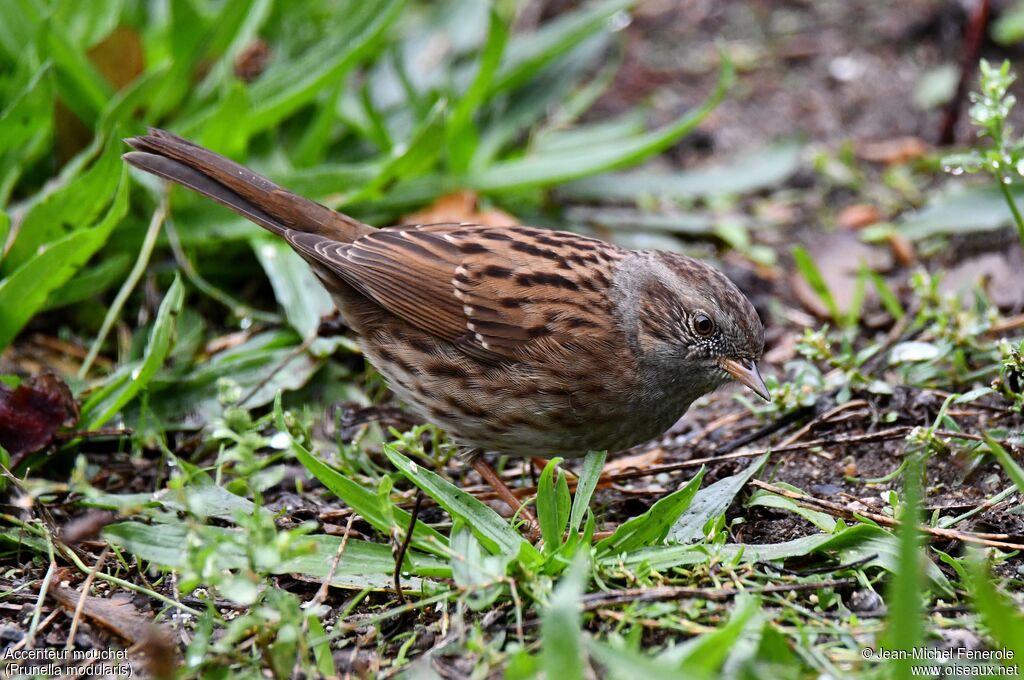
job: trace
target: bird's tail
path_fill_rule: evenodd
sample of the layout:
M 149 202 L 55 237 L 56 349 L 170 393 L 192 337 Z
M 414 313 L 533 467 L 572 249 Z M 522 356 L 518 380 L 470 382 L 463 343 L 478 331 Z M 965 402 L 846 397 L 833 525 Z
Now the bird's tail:
M 335 241 L 350 242 L 373 231 L 372 227 L 280 187 L 269 180 L 216 153 L 163 130 L 151 129 L 150 134 L 125 140 L 135 151 L 124 154 L 124 161 L 138 168 L 191 189 L 224 205 L 257 224 L 281 236 L 287 236 L 287 231 L 296 231 L 318 235 Z

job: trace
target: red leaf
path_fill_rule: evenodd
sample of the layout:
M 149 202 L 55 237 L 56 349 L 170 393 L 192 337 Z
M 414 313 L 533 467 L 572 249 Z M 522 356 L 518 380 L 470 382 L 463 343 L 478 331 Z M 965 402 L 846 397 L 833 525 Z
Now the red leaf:
M 17 465 L 25 456 L 49 445 L 57 431 L 62 427 L 74 425 L 78 419 L 78 406 L 66 384 L 54 374 L 43 374 L 32 378 L 13 389 L 0 382 L 0 445 L 10 454 L 12 467 Z

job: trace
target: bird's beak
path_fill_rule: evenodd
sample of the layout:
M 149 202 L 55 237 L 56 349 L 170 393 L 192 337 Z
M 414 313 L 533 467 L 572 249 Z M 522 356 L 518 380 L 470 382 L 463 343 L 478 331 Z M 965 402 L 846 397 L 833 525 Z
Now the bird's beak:
M 726 358 L 720 361 L 721 367 L 739 382 L 749 388 L 756 394 L 766 401 L 771 401 L 771 395 L 762 378 L 758 371 L 756 364 L 750 360 L 737 360 Z

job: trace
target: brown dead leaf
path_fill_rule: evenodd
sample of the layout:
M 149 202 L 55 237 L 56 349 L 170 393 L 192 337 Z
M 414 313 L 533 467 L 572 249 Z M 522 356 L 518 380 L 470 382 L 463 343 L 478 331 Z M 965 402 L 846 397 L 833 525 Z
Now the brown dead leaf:
M 916 255 L 914 247 L 910 240 L 899 234 L 894 233 L 889 235 L 887 241 L 890 247 L 891 252 L 900 265 L 905 266 L 909 266 L 914 263 L 916 259 Z
M 66 384 L 57 375 L 46 373 L 31 378 L 13 389 L 0 382 L 0 445 L 10 454 L 12 467 L 17 466 L 25 456 L 48 446 L 59 429 L 73 425 L 77 422 L 79 414 L 78 406 Z
M 832 234 L 825 234 L 815 237 L 806 244 L 806 248 L 813 259 L 841 313 L 846 314 L 855 295 L 857 280 L 862 263 L 869 269 L 876 272 L 884 272 L 891 269 L 893 257 L 889 250 L 880 248 L 864 243 L 852 231 L 838 231 Z M 790 283 L 794 294 L 806 309 L 822 319 L 828 319 L 831 314 L 821 299 L 814 291 L 799 271 L 794 270 L 790 275 Z M 869 286 L 865 292 L 865 307 L 869 308 L 878 301 L 873 287 Z
M 857 148 L 857 155 L 865 161 L 893 165 L 902 164 L 914 159 L 922 157 L 928 153 L 929 147 L 925 141 L 917 137 L 909 136 L 873 142 L 861 142 Z
M 841 211 L 837 219 L 838 225 L 845 229 L 858 230 L 877 223 L 884 218 L 878 208 L 870 204 L 856 204 L 847 207 Z
M 1024 306 L 1024 288 L 1021 284 L 1020 272 L 1024 266 L 1020 249 L 1015 245 L 1001 252 L 991 252 L 964 259 L 946 272 L 940 284 L 940 291 L 957 294 L 965 303 L 970 304 L 976 288 L 980 287 L 994 304 L 1002 309 L 1019 309 Z
M 513 216 L 503 211 L 496 209 L 478 211 L 478 198 L 475 192 L 469 191 L 460 191 L 444 195 L 435 200 L 432 204 L 416 212 L 402 216 L 403 223 L 412 224 L 461 223 L 476 224 L 490 226 L 516 226 L 521 223 Z
M 121 90 L 133 81 L 144 72 L 144 53 L 141 36 L 135 28 L 126 26 L 118 26 L 106 37 L 88 50 L 87 57 L 96 69 L 116 90 Z M 56 122 L 55 126 L 58 154 L 62 164 L 87 146 L 92 138 L 92 130 L 78 119 L 59 98 L 56 104 Z
M 82 616 L 118 636 L 130 646 L 138 645 L 138 649 L 146 655 L 148 669 L 155 677 L 168 677 L 178 664 L 176 647 L 171 632 L 140 613 L 132 603 L 132 598 L 126 595 L 107 598 L 86 595 L 82 608 Z M 60 570 L 50 582 L 47 594 L 72 616 L 79 604 L 82 594 L 74 589 L 60 584 L 60 580 L 68 575 Z
M 605 465 L 602 472 L 602 477 L 609 478 L 613 477 L 628 470 L 642 470 L 657 464 L 663 460 L 665 452 L 663 448 L 659 446 L 642 453 L 635 454 L 619 458 L 615 458 Z

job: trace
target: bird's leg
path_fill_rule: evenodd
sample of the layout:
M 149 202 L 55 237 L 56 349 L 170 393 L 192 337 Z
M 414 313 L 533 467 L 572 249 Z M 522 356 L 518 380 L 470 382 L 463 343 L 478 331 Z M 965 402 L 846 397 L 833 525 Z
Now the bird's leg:
M 489 463 L 480 455 L 473 455 L 470 461 L 471 465 L 484 481 L 490 485 L 500 499 L 506 503 L 512 510 L 529 523 L 530 527 L 530 540 L 533 541 L 539 538 L 539 528 L 535 517 L 531 511 L 522 504 Z

